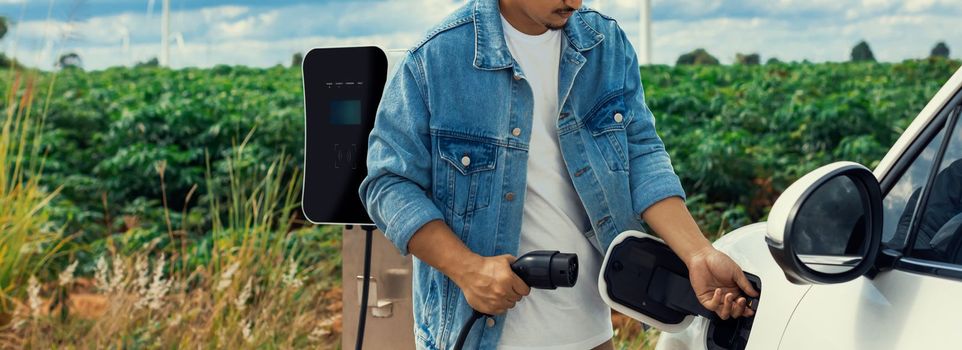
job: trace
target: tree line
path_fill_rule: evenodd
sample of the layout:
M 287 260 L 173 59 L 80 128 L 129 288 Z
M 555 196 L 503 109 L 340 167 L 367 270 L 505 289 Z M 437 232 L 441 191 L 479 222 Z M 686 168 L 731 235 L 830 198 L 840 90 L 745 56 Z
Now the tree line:
M 718 59 L 702 48 L 697 49 L 679 56 L 676 62 L 677 65 L 716 65 L 720 64 Z M 876 62 L 876 59 L 869 45 L 866 41 L 862 40 L 852 48 L 850 55 L 850 62 Z M 737 53 L 735 59 L 735 64 L 746 65 L 758 65 L 762 62 L 759 53 L 753 53 L 747 54 Z M 948 58 L 951 52 L 945 42 L 938 42 L 930 52 L 929 58 Z M 782 63 L 777 58 L 771 57 L 765 64 Z

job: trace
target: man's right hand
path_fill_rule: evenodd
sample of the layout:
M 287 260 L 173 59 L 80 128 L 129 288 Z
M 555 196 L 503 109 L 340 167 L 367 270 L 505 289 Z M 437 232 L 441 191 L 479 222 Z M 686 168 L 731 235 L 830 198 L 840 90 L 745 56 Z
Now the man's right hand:
M 510 266 L 516 259 L 510 255 L 503 255 L 491 257 L 484 257 L 474 254 L 470 259 L 466 259 L 460 271 L 454 271 L 451 277 L 461 289 L 469 305 L 475 310 L 488 315 L 496 315 L 501 314 L 514 307 L 517 302 L 530 293 L 530 288 L 524 281 L 513 272 Z
M 453 280 L 462 290 L 469 305 L 475 310 L 490 315 L 500 314 L 513 307 L 524 296 L 530 294 L 530 288 L 511 269 L 510 265 L 516 259 L 510 255 L 483 257 L 471 251 L 451 230 L 442 220 L 434 220 L 425 224 L 413 235 L 408 244 L 408 248 L 411 253 Z

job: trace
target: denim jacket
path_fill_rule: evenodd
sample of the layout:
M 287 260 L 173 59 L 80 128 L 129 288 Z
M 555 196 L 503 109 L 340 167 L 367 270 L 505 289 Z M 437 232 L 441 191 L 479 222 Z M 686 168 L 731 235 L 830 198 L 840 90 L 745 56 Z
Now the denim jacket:
M 510 53 L 504 39 L 497 0 L 472 0 L 429 32 L 424 40 L 409 50 L 385 88 L 369 138 L 368 173 L 358 192 L 372 220 L 405 256 L 409 239 L 422 225 L 433 220 L 442 219 L 471 250 L 483 256 L 506 254 L 519 255 L 518 248 L 526 185 L 526 163 L 529 146 L 533 104 L 532 92 L 524 73 Z M 654 203 L 671 196 L 686 197 L 660 137 L 656 134 L 654 117 L 645 103 L 637 58 L 623 31 L 613 19 L 585 7 L 571 15 L 565 27 L 558 79 L 559 112 L 557 123 L 561 151 L 568 172 L 592 225 L 583 235 L 603 254 L 614 237 L 625 230 L 641 230 L 641 213 Z M 415 335 L 418 349 L 446 349 L 452 347 L 463 325 L 473 312 L 456 284 L 441 273 L 415 257 L 413 276 Z M 464 348 L 495 349 L 504 321 L 504 314 L 477 322 Z

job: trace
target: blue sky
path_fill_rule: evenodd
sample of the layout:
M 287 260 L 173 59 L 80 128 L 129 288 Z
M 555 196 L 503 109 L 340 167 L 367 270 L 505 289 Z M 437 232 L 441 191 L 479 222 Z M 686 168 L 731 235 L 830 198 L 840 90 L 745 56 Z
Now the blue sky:
M 926 56 L 937 41 L 945 41 L 953 50 L 952 57 L 962 57 L 962 0 L 653 0 L 653 59 L 655 63 L 673 63 L 678 55 L 699 47 L 705 48 L 726 63 L 731 63 L 736 53 L 759 52 L 763 58 L 776 57 L 783 60 L 840 61 L 847 60 L 851 47 L 864 38 L 869 42 L 877 58 L 886 62 Z M 464 2 L 457 0 L 274 0 L 270 1 L 214 0 L 171 0 L 172 22 L 171 64 L 175 67 L 233 64 L 264 66 L 289 63 L 292 54 L 312 47 L 372 44 L 392 48 L 406 48 L 418 41 L 427 29 Z M 94 69 L 133 64 L 160 55 L 160 0 L 0 0 L 0 14 L 16 22 L 0 44 L 0 49 L 29 65 L 49 69 L 61 52 L 77 52 L 83 59 L 85 68 Z M 636 36 L 638 19 L 637 0 L 585 0 L 587 6 L 596 6 L 615 17 L 630 36 Z

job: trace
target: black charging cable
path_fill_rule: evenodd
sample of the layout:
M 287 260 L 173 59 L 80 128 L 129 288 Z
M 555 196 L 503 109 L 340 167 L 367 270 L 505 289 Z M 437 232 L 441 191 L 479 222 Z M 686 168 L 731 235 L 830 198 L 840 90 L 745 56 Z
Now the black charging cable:
M 472 316 L 468 319 L 462 328 L 455 344 L 454 349 L 458 350 L 462 349 L 468 335 L 475 322 L 483 316 L 492 317 L 491 315 L 484 314 L 478 311 L 473 310 Z
M 512 271 L 517 275 L 531 288 L 552 290 L 558 287 L 573 287 L 577 281 L 578 273 L 578 262 L 576 254 L 561 253 L 557 251 L 532 251 L 516 259 L 511 266 Z M 454 350 L 462 350 L 467 337 L 475 322 L 483 316 L 494 317 L 474 310 L 472 314 L 462 328 L 454 346 Z
M 363 272 L 362 298 L 360 308 L 356 344 L 355 350 L 360 350 L 362 349 L 368 304 L 370 278 L 373 231 L 376 229 L 376 226 L 370 225 L 363 225 L 361 226 L 365 233 L 364 267 Z

